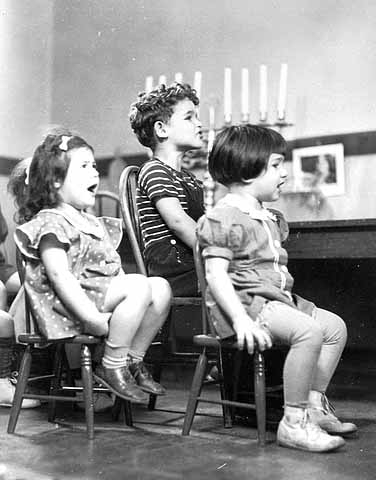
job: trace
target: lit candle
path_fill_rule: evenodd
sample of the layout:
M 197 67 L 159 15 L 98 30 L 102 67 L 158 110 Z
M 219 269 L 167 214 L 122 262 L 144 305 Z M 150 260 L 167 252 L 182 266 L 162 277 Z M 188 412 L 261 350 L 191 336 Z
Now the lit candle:
M 145 89 L 146 93 L 149 93 L 153 88 L 153 76 L 147 76 L 145 80 Z
M 209 105 L 209 121 L 208 142 L 208 153 L 210 153 L 211 149 L 212 149 L 215 137 L 215 108 L 213 105 Z
M 201 96 L 201 88 L 202 78 L 202 74 L 200 71 L 196 71 L 194 75 L 194 80 L 193 87 L 196 91 L 197 97 L 200 98 Z
M 183 81 L 183 74 L 181 72 L 177 72 L 176 74 L 175 72 L 175 82 L 180 83 L 184 82 Z
M 267 118 L 267 66 L 265 65 L 260 65 L 260 102 L 259 106 L 260 112 L 260 121 L 264 122 Z
M 249 72 L 247 68 L 242 68 L 241 77 L 241 113 L 242 121 L 244 122 L 248 122 L 249 118 Z
M 164 84 L 165 85 L 166 85 L 167 79 L 165 75 L 160 75 L 158 83 L 160 85 Z
M 225 124 L 230 124 L 231 122 L 232 101 L 231 92 L 232 88 L 231 83 L 231 68 L 225 68 L 224 75 L 224 120 Z
M 280 73 L 279 92 L 277 110 L 277 116 L 278 120 L 284 120 L 285 118 L 286 111 L 287 89 L 287 78 L 288 66 L 285 62 L 281 66 Z

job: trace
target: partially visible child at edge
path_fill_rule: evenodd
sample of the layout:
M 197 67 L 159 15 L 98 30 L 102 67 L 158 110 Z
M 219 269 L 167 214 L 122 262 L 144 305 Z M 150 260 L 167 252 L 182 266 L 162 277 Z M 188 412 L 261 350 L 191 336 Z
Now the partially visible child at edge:
M 16 267 L 7 263 L 4 255 L 2 251 L 0 251 L 0 310 L 7 310 L 8 306 L 8 301 L 9 295 L 15 295 L 20 287 L 20 283 Z M 8 234 L 8 228 L 7 223 L 3 214 L 0 207 L 0 244 L 3 244 Z
M 146 393 L 164 394 L 165 390 L 160 384 L 154 381 L 143 363 L 143 358 L 147 349 L 166 318 L 170 307 L 171 293 L 168 283 L 162 278 L 149 278 L 135 274 L 125 275 L 122 269 L 121 260 L 116 250 L 122 235 L 121 220 L 107 217 L 99 218 L 84 212 L 95 205 L 95 196 L 99 183 L 92 147 L 83 139 L 74 135 L 48 135 L 35 151 L 30 167 L 23 175 L 24 189 L 15 180 L 13 189 L 18 205 L 18 220 L 20 224 L 15 233 L 15 241 L 25 260 L 25 289 L 29 295 L 32 312 L 42 333 L 49 339 L 65 338 L 84 333 L 105 337 L 104 356 L 94 375 L 97 380 L 106 386 L 115 394 L 127 400 L 145 404 L 149 398 Z
M 325 393 L 340 358 L 347 339 L 346 327 L 341 318 L 291 293 L 293 279 L 287 270 L 287 251 L 280 245 L 288 236 L 288 226 L 281 213 L 264 207 L 262 203 L 278 200 L 287 175 L 283 163 L 286 145 L 281 135 L 271 129 L 249 125 L 228 127 L 218 134 L 209 157 L 209 171 L 214 179 L 229 188 L 229 193 L 198 221 L 198 239 L 203 250 L 208 284 L 208 301 L 213 327 L 220 338 L 226 338 L 236 334 L 239 347 L 252 352 L 256 343 L 261 350 L 271 347 L 273 342 L 290 346 L 284 366 L 283 378 L 284 390 L 284 415 L 278 427 L 277 442 L 282 446 L 316 452 L 335 450 L 345 443 L 342 436 L 357 431 L 354 423 L 342 423 L 334 414 Z
M 203 148 L 202 126 L 197 111 L 199 100 L 194 89 L 187 84 L 174 83 L 170 86 L 161 85 L 149 93 L 144 92 L 140 93 L 137 101 L 132 104 L 129 115 L 131 126 L 140 143 L 152 150 L 153 158 L 145 163 L 139 172 L 137 192 L 137 202 L 144 247 L 145 262 L 149 274 L 162 276 L 168 280 L 175 296 L 198 296 L 198 283 L 194 265 L 192 249 L 196 239 L 195 233 L 197 220 L 204 212 L 202 183 L 196 179 L 194 175 L 181 167 L 182 158 L 187 151 Z

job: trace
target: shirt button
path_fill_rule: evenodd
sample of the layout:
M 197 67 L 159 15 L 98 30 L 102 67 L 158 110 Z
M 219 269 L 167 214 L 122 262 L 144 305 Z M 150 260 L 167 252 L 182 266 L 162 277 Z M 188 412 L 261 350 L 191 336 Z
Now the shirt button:
M 283 272 L 287 272 L 288 270 L 288 269 L 284 264 L 281 268 L 281 269 Z
M 275 247 L 279 248 L 281 245 L 280 241 L 278 240 L 274 240 L 274 243 Z
M 170 242 L 172 245 L 176 245 L 177 242 L 175 241 L 177 240 L 171 239 Z

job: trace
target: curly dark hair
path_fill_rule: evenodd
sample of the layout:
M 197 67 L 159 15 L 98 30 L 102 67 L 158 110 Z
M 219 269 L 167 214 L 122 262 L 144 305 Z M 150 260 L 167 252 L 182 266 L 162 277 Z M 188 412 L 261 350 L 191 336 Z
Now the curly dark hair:
M 167 87 L 163 83 L 155 89 L 149 92 L 141 92 L 138 96 L 138 100 L 131 105 L 129 116 L 131 127 L 141 144 L 154 150 L 156 143 L 154 132 L 154 124 L 158 121 L 168 122 L 173 113 L 173 107 L 180 101 L 186 99 L 191 100 L 196 107 L 199 103 L 196 91 L 188 84 L 182 84 L 175 82 Z
M 216 138 L 212 149 L 209 155 L 208 165 L 209 171 L 213 179 L 226 186 L 259 176 L 267 166 L 270 155 L 274 153 L 285 155 L 287 147 L 285 139 L 277 132 L 269 128 L 248 124 L 227 127 L 218 134 Z
M 53 208 L 57 206 L 60 201 L 58 194 L 59 185 L 64 182 L 70 162 L 70 151 L 80 148 L 86 148 L 94 152 L 93 148 L 83 139 L 77 135 L 70 136 L 65 134 L 53 135 L 49 134 L 45 139 L 42 144 L 37 147 L 29 165 L 17 165 L 11 174 L 8 186 L 8 191 L 15 197 L 15 201 L 18 208 L 15 219 L 19 223 L 23 223 L 28 221 L 37 213 L 44 208 Z M 66 150 L 62 148 L 63 137 L 67 137 L 66 146 Z

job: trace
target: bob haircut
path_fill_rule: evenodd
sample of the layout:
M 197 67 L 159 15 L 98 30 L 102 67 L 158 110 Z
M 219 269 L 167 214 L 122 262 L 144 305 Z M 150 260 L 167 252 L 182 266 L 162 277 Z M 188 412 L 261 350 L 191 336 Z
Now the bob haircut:
M 269 157 L 273 153 L 285 155 L 286 149 L 286 142 L 282 136 L 277 132 L 269 128 L 248 124 L 243 125 L 227 127 L 218 134 L 214 142 L 213 148 L 210 153 L 208 163 L 209 171 L 213 179 L 226 186 L 237 183 L 257 177 L 267 168 Z
M 173 113 L 173 107 L 180 101 L 187 99 L 191 100 L 196 107 L 199 103 L 196 91 L 188 84 L 181 84 L 176 82 L 169 86 L 162 84 L 157 88 L 148 93 L 142 91 L 138 96 L 138 100 L 131 105 L 129 116 L 131 127 L 141 144 L 152 149 L 155 147 L 156 143 L 154 132 L 154 126 L 157 121 L 161 121 L 167 124 Z
M 48 135 L 45 139 L 42 144 L 37 147 L 31 161 L 28 174 L 26 171 L 20 172 L 25 182 L 25 187 L 21 192 L 21 189 L 13 189 L 18 210 L 18 215 L 17 222 L 22 223 L 28 221 L 37 213 L 44 208 L 53 208 L 57 206 L 60 201 L 58 194 L 58 190 L 65 179 L 70 163 L 70 151 L 81 148 L 85 148 L 94 153 L 93 149 L 85 140 L 78 136 L 65 135 Z M 70 138 L 64 144 L 63 137 Z

